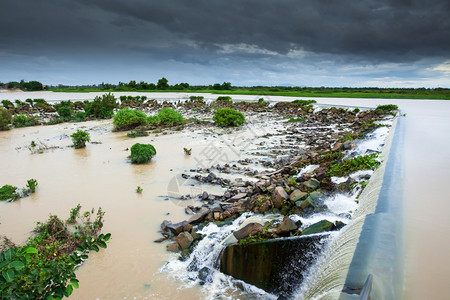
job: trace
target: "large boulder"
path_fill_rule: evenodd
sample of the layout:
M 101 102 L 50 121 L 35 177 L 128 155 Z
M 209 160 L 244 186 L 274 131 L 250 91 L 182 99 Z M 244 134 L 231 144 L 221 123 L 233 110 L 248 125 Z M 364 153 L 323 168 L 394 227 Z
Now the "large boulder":
M 296 189 L 289 195 L 289 199 L 293 202 L 295 202 L 303 200 L 307 198 L 308 197 L 308 193 L 300 191 L 301 190 Z
M 320 181 L 316 180 L 318 179 L 312 178 L 308 180 L 304 182 L 303 181 L 303 185 L 309 189 L 313 190 L 317 189 L 320 185 Z
M 263 231 L 263 227 L 261 224 L 257 223 L 250 223 L 238 230 L 233 233 L 237 240 L 240 240 L 246 238 L 251 235 L 254 235 L 258 233 Z
M 278 234 L 284 234 L 297 229 L 298 228 L 296 224 L 287 216 L 285 216 L 283 220 L 278 226 L 276 232 Z
M 174 242 L 175 243 L 171 243 L 166 246 L 167 251 L 174 252 L 178 252 L 180 249 L 178 243 Z
M 308 235 L 318 233 L 335 230 L 336 228 L 335 224 L 327 220 L 322 220 L 310 226 L 303 230 L 302 235 Z
M 184 221 L 181 222 L 173 224 L 172 223 L 168 224 L 165 225 L 166 229 L 170 231 L 172 234 L 176 236 L 177 235 L 183 231 L 184 231 L 185 226 L 188 225 L 188 222 Z
M 190 233 L 186 232 L 182 232 L 177 236 L 176 240 L 181 250 L 188 249 L 194 240 Z
M 286 192 L 283 187 L 278 186 L 277 188 L 276 186 L 272 193 L 272 201 L 274 205 L 275 208 L 281 208 L 285 200 L 288 199 L 288 196 Z
M 190 224 L 196 224 L 201 223 L 210 212 L 210 209 L 203 207 L 202 209 L 193 216 L 187 221 Z

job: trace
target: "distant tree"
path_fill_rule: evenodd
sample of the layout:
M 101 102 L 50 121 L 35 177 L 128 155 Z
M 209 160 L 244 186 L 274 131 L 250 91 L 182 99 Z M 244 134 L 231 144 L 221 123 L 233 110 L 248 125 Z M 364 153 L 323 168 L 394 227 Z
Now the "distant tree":
M 229 82 L 224 82 L 222 85 L 222 89 L 225 90 L 231 90 L 231 83 Z
M 157 89 L 161 90 L 168 89 L 169 87 L 168 81 L 167 79 L 163 77 L 164 78 L 159 79 L 157 85 Z
M 128 84 L 129 87 L 132 88 L 136 88 L 136 81 L 135 80 L 131 80 Z
M 212 89 L 217 90 L 222 90 L 222 88 L 221 84 L 217 83 L 215 83 L 212 87 Z

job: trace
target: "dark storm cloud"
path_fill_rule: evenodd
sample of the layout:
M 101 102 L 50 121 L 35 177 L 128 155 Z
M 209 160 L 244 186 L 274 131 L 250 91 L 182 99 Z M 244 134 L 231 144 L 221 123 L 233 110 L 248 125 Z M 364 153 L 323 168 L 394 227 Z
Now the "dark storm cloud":
M 0 13 L 0 20 L 5 42 L 0 46 L 1 50 L 30 51 L 101 51 L 114 52 L 136 47 L 165 55 L 186 51 L 219 51 L 224 46 L 243 44 L 252 45 L 281 55 L 300 49 L 311 52 L 349 55 L 386 60 L 415 59 L 425 56 L 447 56 L 450 51 L 450 4 L 449 0 L 419 1 L 390 1 L 310 0 L 306 1 L 282 0 L 278 1 L 258 0 L 236 0 L 220 1 L 216 0 L 124 1 L 115 0 L 41 1 L 29 0 L 25 1 L 3 1 Z M 258 52 L 253 55 L 261 55 L 265 53 Z

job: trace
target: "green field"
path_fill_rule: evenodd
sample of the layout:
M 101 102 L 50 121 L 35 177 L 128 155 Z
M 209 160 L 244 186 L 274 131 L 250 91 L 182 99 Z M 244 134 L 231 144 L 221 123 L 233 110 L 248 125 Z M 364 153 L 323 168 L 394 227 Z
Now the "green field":
M 230 90 L 187 89 L 179 90 L 174 89 L 168 90 L 150 90 L 128 89 L 113 89 L 77 88 L 72 88 L 50 89 L 51 91 L 58 92 L 134 92 L 172 92 L 195 93 L 207 93 L 233 95 L 237 94 L 244 95 L 258 95 L 263 96 L 267 95 L 278 96 L 303 97 L 319 97 L 342 98 L 371 98 L 394 99 L 421 99 L 450 100 L 450 89 L 360 89 L 316 88 L 300 88 L 300 90 L 281 90 L 278 88 L 267 88 L 258 89 L 234 88 Z

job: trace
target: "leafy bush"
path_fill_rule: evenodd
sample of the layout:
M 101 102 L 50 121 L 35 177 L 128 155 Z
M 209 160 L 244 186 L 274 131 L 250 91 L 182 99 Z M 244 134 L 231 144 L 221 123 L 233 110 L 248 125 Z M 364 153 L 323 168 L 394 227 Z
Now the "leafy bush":
M 72 114 L 72 109 L 68 106 L 61 106 L 63 107 L 59 107 L 57 110 L 58 115 L 63 119 L 68 120 L 71 118 Z
M 350 174 L 359 170 L 368 170 L 366 169 L 374 170 L 378 167 L 379 163 L 377 160 L 378 156 L 378 153 L 372 153 L 372 154 L 361 156 L 356 157 L 352 159 L 344 159 L 341 163 L 331 164 L 328 169 L 328 176 L 346 176 Z
M 2 100 L 1 102 L 4 108 L 7 109 L 12 109 L 14 108 L 14 104 L 11 101 L 7 100 Z
M 0 131 L 10 130 L 9 124 L 11 123 L 11 114 L 8 110 L 4 109 L 0 109 Z
M 161 119 L 160 119 L 159 115 L 154 115 L 152 116 L 148 116 L 147 119 L 147 124 L 150 125 L 155 125 L 155 126 L 160 124 L 161 123 Z
M 395 111 L 398 110 L 398 106 L 396 105 L 390 104 L 386 104 L 388 105 L 378 105 L 375 110 L 376 113 L 379 114 L 389 114 L 393 116 L 397 115 Z
M 86 121 L 87 116 L 85 112 L 76 112 L 73 116 L 71 120 L 73 122 L 81 122 Z
M 27 188 L 32 192 L 30 193 L 35 193 L 36 189 L 36 188 L 38 185 L 38 183 L 36 179 L 29 179 L 27 182 Z
M 18 198 L 18 194 L 15 193 L 17 187 L 9 185 L 5 185 L 0 188 L 0 201 L 4 201 Z
M 20 114 L 13 117 L 13 122 L 12 120 L 13 125 L 17 128 L 22 127 L 34 126 L 38 124 L 37 119 L 34 117 L 28 117 L 23 114 Z
M 116 130 L 127 130 L 136 127 L 140 125 L 144 125 L 147 121 L 147 117 L 146 114 L 141 111 L 137 110 L 133 110 L 129 108 L 125 108 L 125 109 L 120 110 L 114 115 L 113 120 L 113 126 L 114 124 Z
M 119 106 L 113 94 L 109 93 L 103 95 L 100 97 L 96 97 L 93 101 L 88 103 L 85 110 L 86 114 L 95 118 L 102 119 L 110 119 L 113 115 L 113 110 Z
M 156 151 L 153 145 L 149 144 L 143 144 L 137 143 L 132 146 L 130 150 L 131 152 L 131 162 L 139 164 L 147 162 L 156 154 Z
M 171 108 L 162 108 L 158 115 L 161 124 L 172 126 L 173 125 L 180 125 L 185 123 L 184 119 L 182 115 L 182 114 Z
M 73 144 L 75 148 L 83 148 L 86 146 L 86 142 L 89 142 L 90 140 L 90 135 L 89 133 L 79 129 L 77 131 L 70 136 L 72 138 Z
M 0 295 L 5 299 L 58 299 L 70 296 L 74 289 L 78 288 L 78 282 L 76 278 L 75 271 L 87 257 L 89 251 L 99 251 L 99 247 L 106 248 L 111 234 L 98 234 L 102 228 L 104 212 L 99 207 L 96 219 L 91 223 L 90 217 L 94 210 L 86 212 L 80 217 L 79 210 L 74 218 L 73 224 L 77 223 L 77 218 L 82 220 L 72 228 L 67 228 L 68 222 L 65 223 L 56 216 L 51 215 L 47 222 L 43 224 L 39 223 L 35 231 L 37 235 L 29 240 L 25 245 L 19 247 L 11 248 L 0 254 Z
M 217 126 L 223 127 L 234 126 L 239 126 L 245 123 L 246 122 L 245 117 L 242 113 L 234 109 L 230 108 L 219 108 L 215 113 L 213 120 Z

